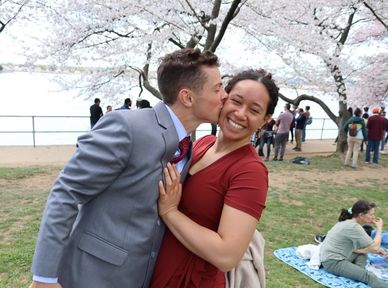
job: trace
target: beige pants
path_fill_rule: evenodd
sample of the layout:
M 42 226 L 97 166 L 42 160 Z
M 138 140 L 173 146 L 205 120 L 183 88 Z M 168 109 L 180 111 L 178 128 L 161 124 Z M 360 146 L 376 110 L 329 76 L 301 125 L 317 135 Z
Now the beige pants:
M 296 148 L 301 149 L 302 147 L 302 134 L 303 130 L 301 129 L 296 129 L 295 132 Z
M 346 155 L 344 164 L 347 165 L 349 164 L 350 159 L 353 153 L 352 162 L 352 167 L 357 167 L 357 164 L 360 147 L 362 140 L 355 137 L 350 136 L 349 135 L 347 139 L 348 145 L 348 149 Z

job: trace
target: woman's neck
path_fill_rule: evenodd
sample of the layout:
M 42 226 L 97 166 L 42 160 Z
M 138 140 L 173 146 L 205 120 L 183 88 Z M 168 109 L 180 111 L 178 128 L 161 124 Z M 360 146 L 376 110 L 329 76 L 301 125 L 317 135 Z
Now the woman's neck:
M 213 146 L 212 148 L 213 148 L 214 153 L 219 153 L 226 154 L 238 149 L 250 143 L 250 138 L 243 139 L 236 141 L 237 140 L 226 139 L 222 133 L 222 131 L 220 131 L 216 141 Z

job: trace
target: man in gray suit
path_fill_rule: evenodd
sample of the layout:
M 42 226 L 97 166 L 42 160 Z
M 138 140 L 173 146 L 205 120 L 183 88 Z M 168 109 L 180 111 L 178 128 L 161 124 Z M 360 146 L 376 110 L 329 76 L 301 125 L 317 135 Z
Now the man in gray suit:
M 66 165 L 55 182 L 49 195 L 42 220 L 32 265 L 33 281 L 30 287 L 101 288 L 125 287 L 129 288 L 148 287 L 157 255 L 164 233 L 164 225 L 159 218 L 157 209 L 158 189 L 158 182 L 162 177 L 162 170 L 177 152 L 178 142 L 194 131 L 199 124 L 207 122 L 216 124 L 225 94 L 222 86 L 217 56 L 210 52 L 201 52 L 197 49 L 184 49 L 165 55 L 158 69 L 158 86 L 164 100 L 152 108 L 137 110 L 120 110 L 106 114 L 89 133 L 79 137 L 77 150 Z M 190 164 L 191 154 L 176 164 L 184 177 Z

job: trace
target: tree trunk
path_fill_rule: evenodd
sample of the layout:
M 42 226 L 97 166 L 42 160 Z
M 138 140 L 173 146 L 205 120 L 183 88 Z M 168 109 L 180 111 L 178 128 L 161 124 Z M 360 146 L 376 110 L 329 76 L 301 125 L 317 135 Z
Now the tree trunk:
M 344 123 L 348 120 L 350 116 L 347 110 L 347 106 L 341 100 L 339 103 L 339 115 L 337 124 L 338 126 L 338 138 L 336 152 L 345 153 L 347 149 L 347 135 L 343 129 Z

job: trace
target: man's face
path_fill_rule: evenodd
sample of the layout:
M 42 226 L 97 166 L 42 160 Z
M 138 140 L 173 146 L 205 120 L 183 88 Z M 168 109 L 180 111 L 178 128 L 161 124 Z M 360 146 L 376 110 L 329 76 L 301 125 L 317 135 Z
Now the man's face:
M 193 102 L 192 107 L 193 113 L 198 122 L 205 123 L 217 123 L 224 99 L 226 98 L 226 94 L 223 87 L 220 74 L 218 67 L 207 67 L 206 66 L 202 67 L 202 72 L 206 75 L 206 79 L 202 89 L 197 89 L 200 91 L 191 91 L 192 101 Z

